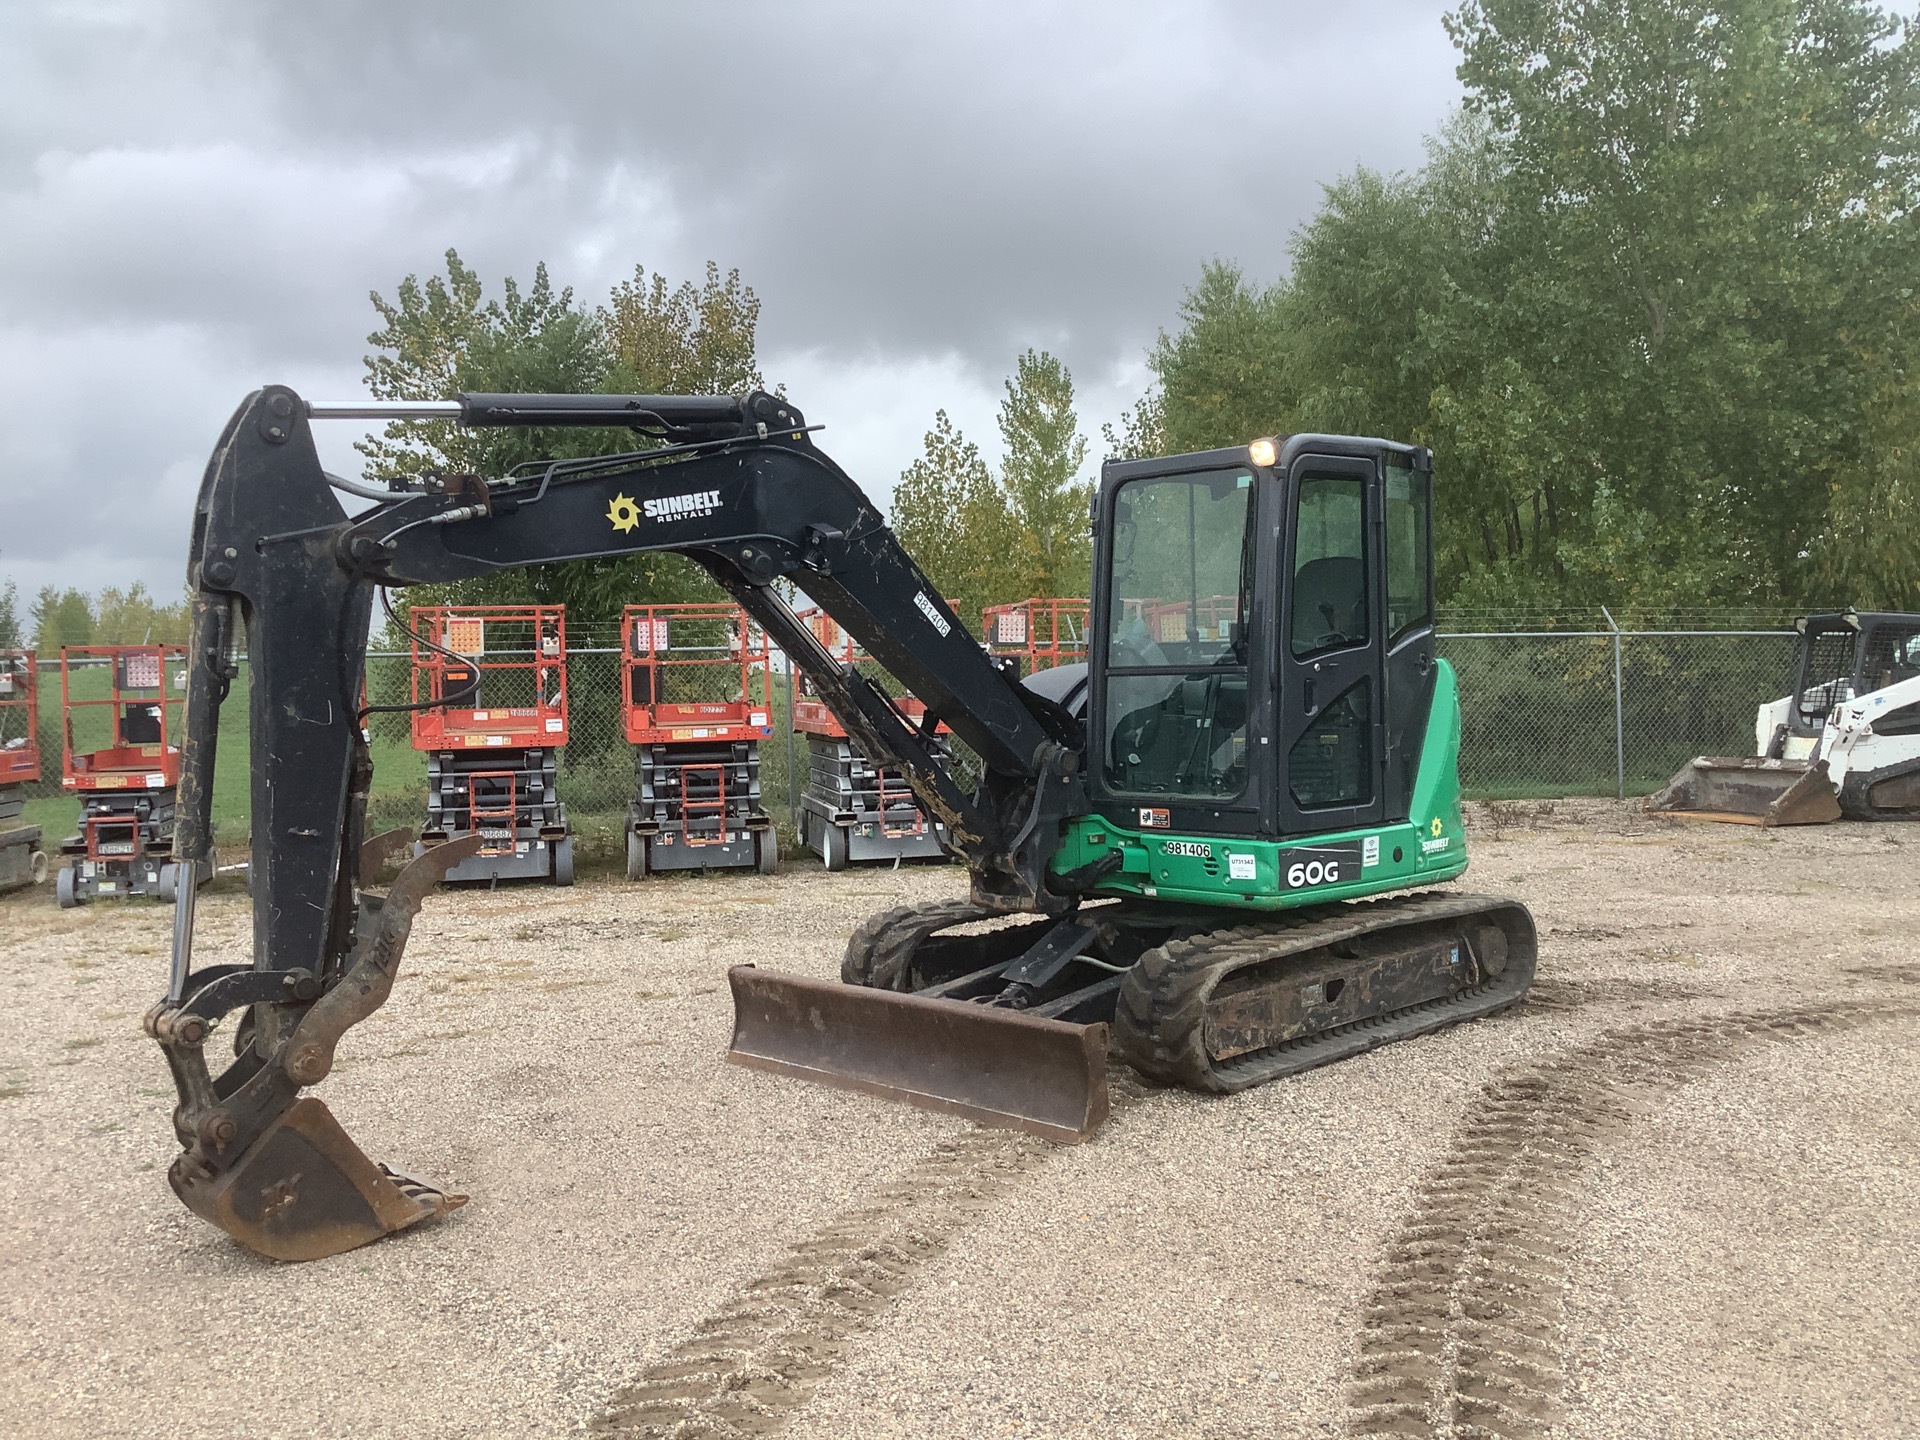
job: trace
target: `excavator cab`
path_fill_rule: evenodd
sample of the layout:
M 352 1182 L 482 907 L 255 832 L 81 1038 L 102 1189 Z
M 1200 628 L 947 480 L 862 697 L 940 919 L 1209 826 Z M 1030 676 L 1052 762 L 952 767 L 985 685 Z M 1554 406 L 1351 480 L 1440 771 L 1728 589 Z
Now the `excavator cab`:
M 1091 724 L 1103 762 L 1091 778 L 1094 808 L 1110 823 L 1139 829 L 1143 812 L 1172 831 L 1224 837 L 1304 836 L 1406 820 L 1435 674 L 1430 588 L 1431 462 L 1427 452 L 1382 441 L 1303 435 L 1263 446 L 1107 466 L 1096 513 L 1095 644 L 1090 659 Z

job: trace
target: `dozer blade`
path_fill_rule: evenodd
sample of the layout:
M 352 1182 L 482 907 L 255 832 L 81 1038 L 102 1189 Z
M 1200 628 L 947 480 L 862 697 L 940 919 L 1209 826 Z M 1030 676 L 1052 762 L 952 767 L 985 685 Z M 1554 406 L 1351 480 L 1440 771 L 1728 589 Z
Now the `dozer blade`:
M 1837 792 L 1829 780 L 1826 763 L 1746 757 L 1697 757 L 1684 766 L 1667 787 L 1646 800 L 1647 811 L 1680 817 L 1769 826 L 1828 823 L 1842 818 Z
M 811 1080 L 1026 1132 L 1059 1143 L 1076 1143 L 1094 1134 L 1110 1112 L 1106 1074 L 1107 1024 L 1074 1024 L 964 1001 L 936 999 L 847 983 L 772 973 L 741 965 L 728 970 L 734 1003 L 734 1032 L 727 1059 L 734 1063 Z
M 375 1164 L 355 1145 L 322 1101 L 304 1096 L 278 1118 L 234 1166 L 206 1184 L 185 1183 L 176 1164 L 172 1187 L 192 1211 L 256 1252 L 275 1260 L 301 1263 L 342 1253 L 466 1204 L 467 1196 L 448 1194 Z

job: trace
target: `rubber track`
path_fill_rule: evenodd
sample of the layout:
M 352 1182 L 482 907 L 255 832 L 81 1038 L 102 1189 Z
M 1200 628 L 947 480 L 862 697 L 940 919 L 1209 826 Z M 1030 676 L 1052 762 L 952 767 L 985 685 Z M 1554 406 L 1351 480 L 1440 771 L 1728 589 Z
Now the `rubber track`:
M 587 1423 L 590 1431 L 640 1440 L 756 1440 L 779 1432 L 793 1412 L 805 1405 L 858 1337 L 877 1325 L 924 1265 L 940 1257 L 961 1231 L 997 1206 L 1026 1174 L 1060 1152 L 1060 1147 L 1015 1132 L 977 1127 L 927 1154 L 868 1204 L 835 1219 L 794 1247 L 770 1271 L 748 1282 L 686 1338 L 612 1397 Z M 1116 1114 L 1147 1093 L 1137 1081 L 1117 1073 L 1111 1079 Z
M 1413 1211 L 1390 1242 L 1363 1310 L 1358 1348 L 1348 1376 L 1348 1434 L 1359 1437 L 1446 1437 L 1452 1440 L 1537 1440 L 1561 1418 L 1568 1378 L 1564 1329 L 1567 1280 L 1578 1253 L 1585 1173 L 1598 1149 L 1654 1101 L 1762 1042 L 1786 1040 L 1920 1014 L 1920 1003 L 1861 1000 L 1657 1023 L 1610 1033 L 1539 1064 L 1509 1072 L 1485 1086 L 1446 1155 L 1418 1186 Z
M 1508 899 L 1443 892 L 1424 892 L 1377 901 L 1351 903 L 1306 915 L 1211 932 L 1150 949 L 1122 980 L 1113 1029 L 1113 1054 L 1151 1078 L 1201 1091 L 1230 1094 L 1502 1009 L 1522 999 L 1531 983 L 1535 959 L 1512 959 L 1500 975 L 1476 987 L 1384 1015 L 1333 1028 L 1225 1062 L 1215 1062 L 1204 1049 L 1204 1010 L 1216 983 L 1232 971 L 1297 950 L 1306 950 L 1380 926 L 1453 918 L 1481 912 L 1489 905 L 1518 905 Z
M 946 928 L 994 917 L 997 913 L 963 900 L 948 900 L 904 905 L 879 913 L 866 921 L 850 936 L 842 962 L 842 979 L 844 983 L 903 991 L 912 952 L 927 936 Z

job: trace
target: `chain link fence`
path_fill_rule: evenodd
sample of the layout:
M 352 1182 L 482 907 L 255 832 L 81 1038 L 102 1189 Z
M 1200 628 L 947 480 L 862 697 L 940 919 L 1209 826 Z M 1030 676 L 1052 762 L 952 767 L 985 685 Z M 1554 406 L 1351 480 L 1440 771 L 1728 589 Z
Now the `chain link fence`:
M 1458 674 L 1463 718 L 1461 776 L 1470 798 L 1648 794 L 1695 754 L 1750 754 L 1755 707 L 1791 690 L 1797 637 L 1791 630 L 1445 630 L 1437 648 Z M 558 785 L 583 853 L 621 854 L 627 806 L 635 791 L 634 749 L 624 738 L 620 699 L 622 670 L 617 628 L 570 633 L 567 661 L 570 738 L 560 758 Z M 419 826 L 425 813 L 426 756 L 412 748 L 406 713 L 369 716 L 375 768 L 370 827 Z M 762 794 L 788 842 L 807 763 L 805 743 L 791 732 L 791 678 L 777 651 L 771 681 L 770 734 L 761 747 Z M 222 712 L 214 802 L 217 834 L 223 845 L 245 845 L 249 805 L 248 678 L 244 664 Z M 66 834 L 78 808 L 60 786 L 61 744 L 58 661 L 42 664 L 39 697 L 42 779 L 27 794 L 48 834 Z M 376 652 L 368 657 L 368 695 L 377 702 L 407 700 L 411 661 L 406 653 Z
M 1587 794 L 1643 795 L 1659 788 L 1692 756 L 1752 754 L 1756 707 L 1791 691 L 1798 636 L 1791 630 L 1711 631 L 1606 631 L 1442 632 L 1437 652 L 1454 666 L 1459 681 L 1463 729 L 1460 765 L 1463 786 L 1472 798 L 1519 798 Z

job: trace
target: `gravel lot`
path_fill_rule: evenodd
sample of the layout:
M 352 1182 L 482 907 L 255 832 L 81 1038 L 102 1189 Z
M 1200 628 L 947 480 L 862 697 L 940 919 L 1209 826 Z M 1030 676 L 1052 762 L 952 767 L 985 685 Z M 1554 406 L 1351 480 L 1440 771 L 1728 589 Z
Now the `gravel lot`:
M 0 1293 L 0 1423 L 17 1436 L 548 1436 L 594 1428 L 632 1435 L 1241 1437 L 1274 1435 L 1867 1436 L 1920 1432 L 1920 960 L 1919 827 L 1841 825 L 1786 833 L 1651 820 L 1599 801 L 1476 809 L 1469 887 L 1527 899 L 1543 935 L 1539 986 L 1522 1008 L 1224 1101 L 1147 1089 L 1116 1075 L 1116 1116 L 1092 1144 L 1067 1149 L 724 1065 L 730 962 L 833 975 L 848 931 L 876 908 L 962 892 L 957 869 L 732 876 L 436 896 L 422 912 L 393 1001 L 348 1037 L 322 1093 L 367 1153 L 475 1197 L 449 1220 L 321 1264 L 288 1268 L 255 1259 L 185 1212 L 166 1188 L 172 1090 L 138 1017 L 163 986 L 169 911 L 149 906 L 58 912 L 46 893 L 0 900 L 0 982 L 20 1007 L 0 1059 L 0 1243 L 10 1281 Z M 202 961 L 244 957 L 246 896 L 214 892 L 201 901 Z

